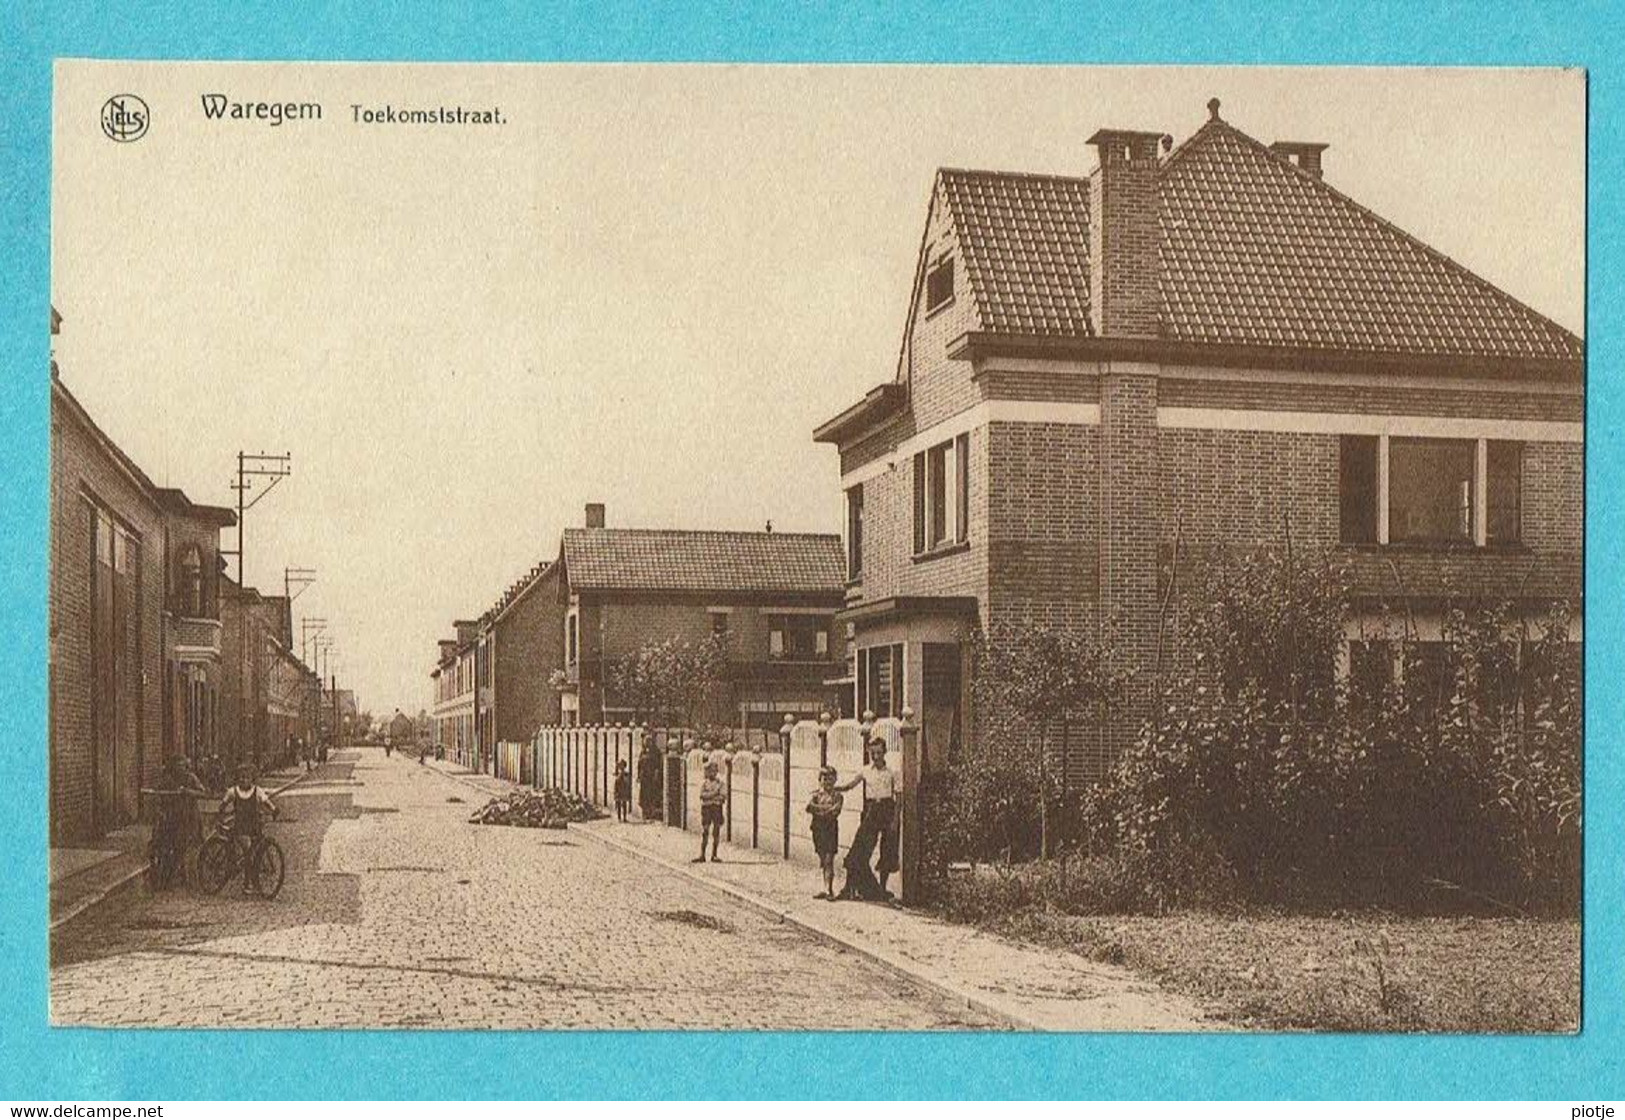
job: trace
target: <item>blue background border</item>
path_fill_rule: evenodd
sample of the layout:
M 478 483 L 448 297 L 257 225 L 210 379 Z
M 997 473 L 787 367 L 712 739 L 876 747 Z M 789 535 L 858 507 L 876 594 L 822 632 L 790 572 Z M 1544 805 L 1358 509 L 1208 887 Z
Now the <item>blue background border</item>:
M 1625 412 L 1614 383 L 1620 350 L 1621 181 L 1622 21 L 1608 3 L 1369 3 L 1287 0 L 1250 4 L 1144 2 L 973 7 L 903 3 L 848 11 L 836 6 L 618 3 L 492 4 L 455 12 L 418 0 L 379 5 L 293 0 L 235 5 L 229 15 L 197 2 L 103 13 L 92 0 L 26 1 L 1 13 L 0 272 L 5 298 L 0 307 L 0 480 L 0 706 L 7 733 L 0 747 L 0 854 L 0 963 L 7 993 L 0 1014 L 0 1098 L 220 1098 L 887 1095 L 905 1096 L 1617 1098 L 1625 1093 L 1625 993 L 1621 792 L 1625 770 L 1617 730 L 1625 721 L 1625 691 L 1615 686 L 1622 618 L 1611 558 L 1621 538 L 1621 447 L 1615 426 Z M 1580 66 L 1590 70 L 1589 281 L 1589 316 L 1587 634 L 1588 726 L 1585 1030 L 1576 1038 L 1263 1036 L 1222 1037 L 921 1035 L 477 1034 L 50 1030 L 46 1023 L 45 533 L 47 511 L 50 104 L 52 59 L 57 56 L 349 60 L 1471 64 Z M 1501 159 L 1541 159 L 1542 152 L 1506 151 Z M 142 200 L 108 199 L 111 214 Z

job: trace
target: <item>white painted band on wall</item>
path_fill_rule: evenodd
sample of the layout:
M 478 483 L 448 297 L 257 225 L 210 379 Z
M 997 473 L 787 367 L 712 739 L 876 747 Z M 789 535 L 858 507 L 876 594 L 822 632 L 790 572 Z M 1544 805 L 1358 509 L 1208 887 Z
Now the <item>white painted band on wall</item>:
M 1575 422 L 1510 419 L 1421 416 L 1168 407 L 1156 410 L 1159 428 L 1316 434 L 1515 440 L 1529 442 L 1583 443 L 1583 424 Z
M 1504 379 L 1477 377 L 1408 375 L 1397 373 L 1328 372 L 1269 369 L 1240 369 L 1187 366 L 1162 366 L 1159 374 L 1165 380 L 1191 380 L 1228 383 L 1275 384 L 1311 389 L 1328 386 L 1365 388 L 1471 392 L 1524 396 L 1533 395 L 1584 398 L 1584 387 L 1578 384 L 1558 384 L 1530 379 Z
M 1009 400 L 992 400 L 981 402 L 910 437 L 888 454 L 842 475 L 841 484 L 843 489 L 881 475 L 920 452 L 990 423 L 1039 423 L 1096 426 L 1100 424 L 1100 407 L 1095 402 L 1052 402 Z

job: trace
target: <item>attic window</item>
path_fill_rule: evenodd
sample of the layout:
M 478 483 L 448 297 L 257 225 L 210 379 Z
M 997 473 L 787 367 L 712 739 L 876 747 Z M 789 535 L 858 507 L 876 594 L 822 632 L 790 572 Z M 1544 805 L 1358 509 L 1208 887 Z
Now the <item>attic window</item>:
M 954 294 L 954 262 L 951 256 L 945 256 L 928 270 L 926 281 L 926 312 L 930 313 L 952 302 Z

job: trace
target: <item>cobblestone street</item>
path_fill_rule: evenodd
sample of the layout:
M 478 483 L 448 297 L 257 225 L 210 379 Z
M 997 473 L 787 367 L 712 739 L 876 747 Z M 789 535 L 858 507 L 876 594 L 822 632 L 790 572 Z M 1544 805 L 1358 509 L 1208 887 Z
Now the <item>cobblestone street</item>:
M 945 997 L 644 861 L 561 832 L 474 826 L 465 822 L 477 792 L 411 760 L 367 750 L 346 752 L 280 797 L 284 820 L 270 829 L 288 853 L 288 883 L 272 903 L 241 897 L 235 882 L 215 898 L 184 889 L 153 896 L 139 886 L 58 932 L 53 944 L 52 1019 L 58 1025 L 284 1027 L 931 1029 L 990 1025 Z

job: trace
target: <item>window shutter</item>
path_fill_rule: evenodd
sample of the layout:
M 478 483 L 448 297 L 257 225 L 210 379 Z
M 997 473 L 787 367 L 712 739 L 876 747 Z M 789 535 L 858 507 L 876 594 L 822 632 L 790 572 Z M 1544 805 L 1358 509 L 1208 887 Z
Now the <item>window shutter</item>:
M 1340 541 L 1347 544 L 1371 544 L 1377 541 L 1378 478 L 1377 465 L 1378 439 L 1372 436 L 1343 436 L 1340 443 Z
M 913 462 L 913 551 L 917 554 L 924 552 L 926 545 L 926 455 L 922 452 L 915 454 Z
M 969 434 L 965 433 L 957 437 L 955 444 L 955 491 L 957 540 L 962 542 L 968 539 L 968 519 L 969 511 L 968 488 L 969 479 L 968 456 Z

